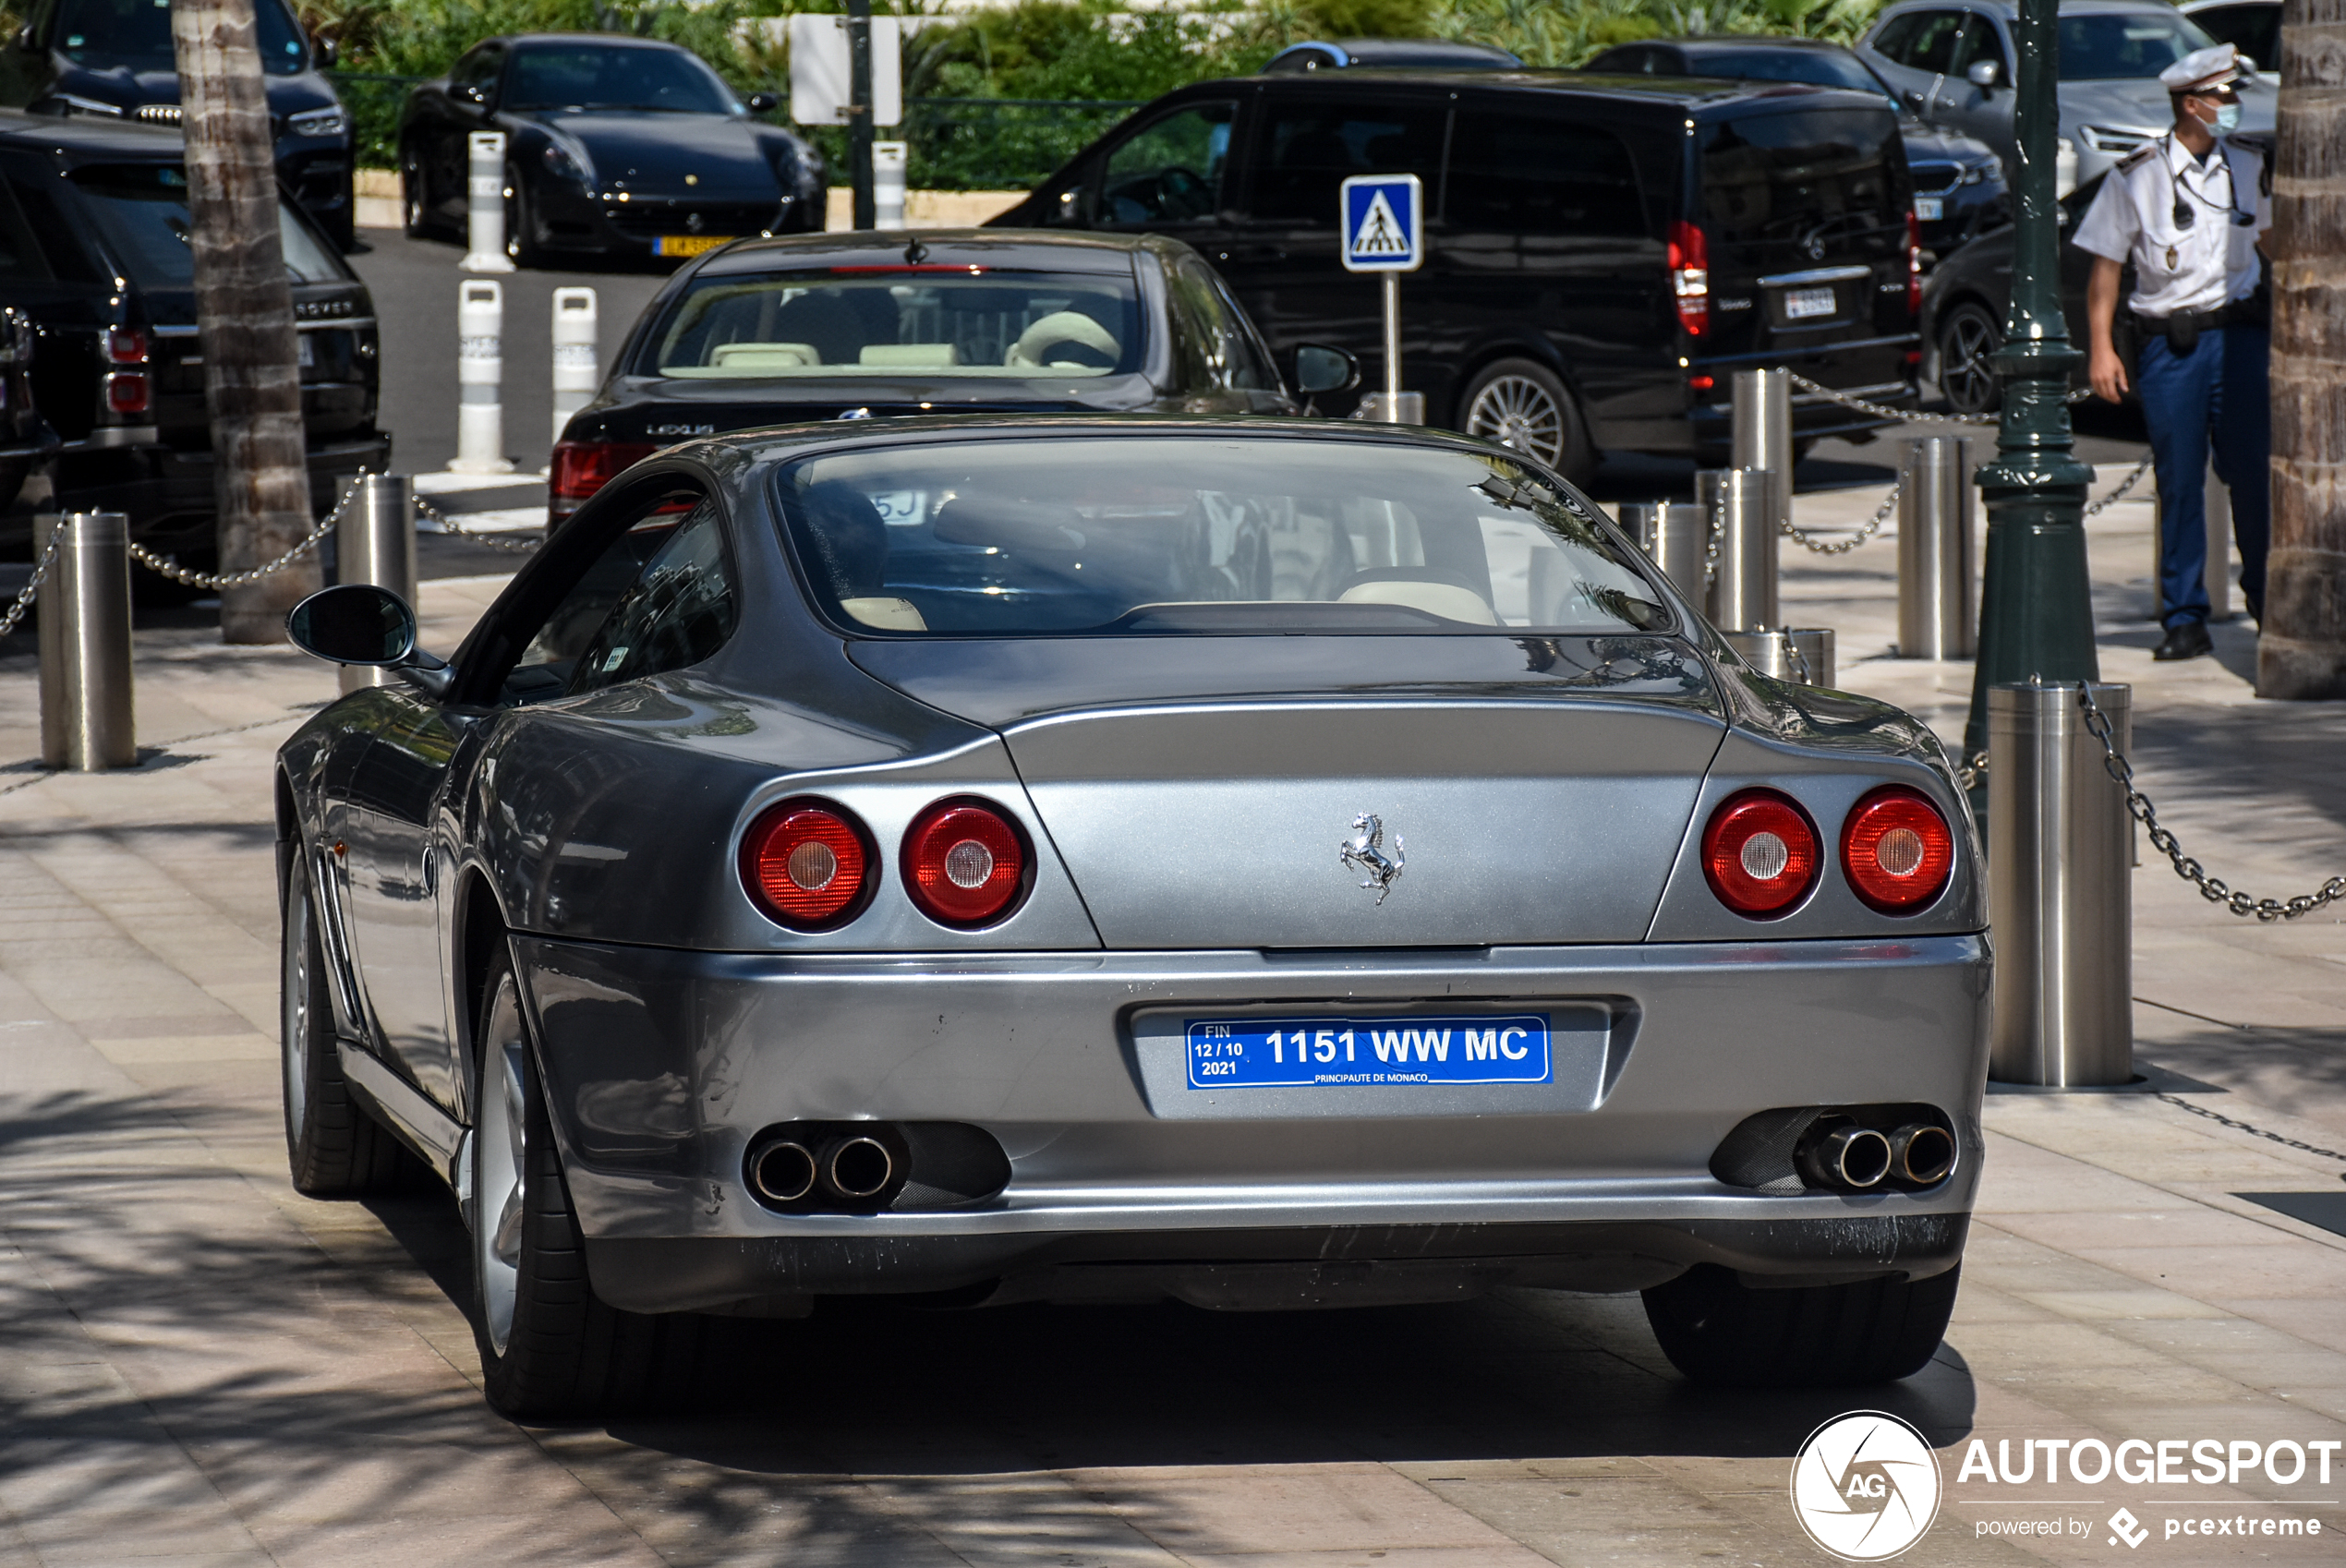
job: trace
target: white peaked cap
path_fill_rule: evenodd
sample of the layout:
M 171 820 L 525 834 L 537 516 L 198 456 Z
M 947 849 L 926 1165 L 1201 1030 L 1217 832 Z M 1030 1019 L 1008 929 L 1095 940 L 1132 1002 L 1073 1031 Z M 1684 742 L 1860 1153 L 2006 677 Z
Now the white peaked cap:
M 2228 42 L 2211 45 L 2193 52 L 2160 72 L 2159 81 L 2171 92 L 2211 90 L 2231 84 L 2240 74 L 2236 45 Z

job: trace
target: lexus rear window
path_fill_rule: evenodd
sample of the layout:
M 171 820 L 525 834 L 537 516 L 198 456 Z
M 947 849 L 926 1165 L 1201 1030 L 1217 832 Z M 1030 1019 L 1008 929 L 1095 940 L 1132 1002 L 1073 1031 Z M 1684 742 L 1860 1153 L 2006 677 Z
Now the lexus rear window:
M 139 285 L 151 288 L 192 287 L 193 271 L 186 173 L 178 164 L 105 163 L 81 166 L 71 173 L 84 205 L 111 252 Z M 281 200 L 279 206 L 280 236 L 289 280 L 298 283 L 343 283 L 352 277 L 341 262 Z
M 1702 142 L 1703 214 L 1712 243 L 1744 244 L 1804 239 L 1829 241 L 1835 235 L 1903 223 L 1895 120 L 1884 110 L 1827 110 L 1744 115 L 1706 126 Z
M 775 380 L 904 378 L 1084 379 L 1137 372 L 1143 344 L 1131 272 L 1054 274 L 932 262 L 750 274 L 726 273 L 695 279 L 670 304 L 636 373 L 689 379 Z
M 1356 440 L 1317 438 L 1285 429 L 1262 435 L 1049 437 L 895 446 L 805 458 L 777 480 L 789 533 L 821 609 L 841 626 L 876 633 L 978 636 L 1262 633 L 1513 635 L 1654 631 L 1674 620 L 1630 546 L 1611 533 L 1588 503 L 1503 457 Z

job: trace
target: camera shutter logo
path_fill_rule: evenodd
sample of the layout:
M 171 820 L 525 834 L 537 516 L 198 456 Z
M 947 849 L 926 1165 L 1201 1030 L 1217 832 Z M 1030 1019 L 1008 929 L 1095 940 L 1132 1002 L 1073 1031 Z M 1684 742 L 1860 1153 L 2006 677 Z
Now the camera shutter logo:
M 1941 1481 L 1935 1455 L 1917 1429 L 1896 1417 L 1864 1410 L 1835 1417 L 1811 1432 L 1794 1461 L 1790 1486 L 1791 1502 L 1803 1529 L 1824 1550 L 1845 1561 L 1869 1562 L 1894 1558 L 1922 1538 L 1934 1519 L 1941 1499 Z

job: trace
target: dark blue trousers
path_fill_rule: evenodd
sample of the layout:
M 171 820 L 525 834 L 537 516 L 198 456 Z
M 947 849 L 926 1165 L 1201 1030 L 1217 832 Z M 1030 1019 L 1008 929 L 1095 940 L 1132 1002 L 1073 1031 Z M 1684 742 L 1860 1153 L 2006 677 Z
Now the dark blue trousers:
M 2207 617 L 2210 608 L 2205 582 L 2207 542 L 2204 486 L 2212 445 L 2215 471 L 2231 494 L 2234 537 L 2243 561 L 2242 588 L 2250 610 L 2260 618 L 2269 532 L 2269 332 L 2266 327 L 2232 326 L 2202 332 L 2192 353 L 2177 356 L 2163 336 L 2148 336 L 2141 352 L 2136 385 L 2154 453 L 2161 527 L 2160 572 L 2166 626 Z

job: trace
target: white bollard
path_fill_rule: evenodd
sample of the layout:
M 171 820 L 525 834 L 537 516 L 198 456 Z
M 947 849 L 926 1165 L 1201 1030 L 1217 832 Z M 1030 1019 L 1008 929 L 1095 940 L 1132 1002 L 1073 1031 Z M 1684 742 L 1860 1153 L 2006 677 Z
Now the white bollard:
M 502 453 L 502 284 L 492 280 L 467 280 L 460 283 L 458 452 L 451 471 L 480 474 L 511 472 L 513 464 Z
M 501 132 L 475 132 L 468 136 L 468 173 L 467 187 L 468 249 L 460 265 L 466 271 L 479 272 L 511 272 L 515 266 L 506 254 L 504 182 L 505 137 Z
M 872 146 L 874 176 L 875 227 L 879 230 L 903 230 L 906 226 L 906 184 L 909 144 L 901 141 L 875 141 Z
M 559 444 L 569 418 L 591 400 L 599 386 L 599 373 L 598 300 L 595 290 L 587 287 L 562 287 L 553 291 L 551 329 L 552 440 Z

